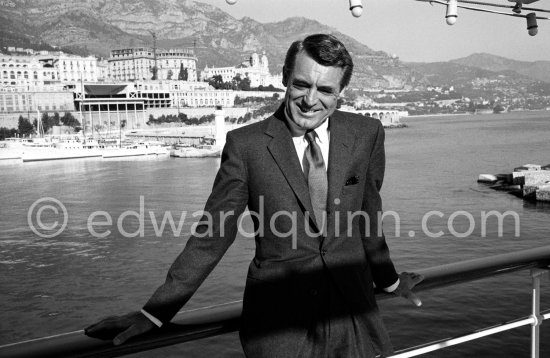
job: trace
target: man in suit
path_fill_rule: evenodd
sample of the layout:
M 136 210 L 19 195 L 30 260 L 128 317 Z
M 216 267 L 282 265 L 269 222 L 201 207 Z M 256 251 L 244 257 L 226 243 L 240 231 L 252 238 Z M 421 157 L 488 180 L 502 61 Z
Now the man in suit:
M 243 301 L 242 323 L 240 335 L 245 354 L 250 357 L 374 357 L 377 352 L 389 354 L 392 347 L 379 313 L 374 295 L 374 285 L 407 298 L 419 306 L 421 301 L 410 291 L 422 279 L 420 275 L 396 272 L 378 221 L 382 209 L 380 194 L 385 164 L 383 127 L 377 120 L 336 110 L 337 100 L 351 78 L 354 63 L 343 44 L 332 35 L 318 34 L 293 43 L 288 51 L 283 71 L 283 84 L 287 87 L 284 102 L 276 113 L 264 121 L 229 132 L 223 152 L 221 165 L 205 208 L 210 220 L 203 220 L 169 270 L 165 283 L 159 287 L 140 312 L 104 320 L 85 329 L 89 336 L 98 336 L 102 331 L 115 328 L 123 331 L 114 338 L 115 345 L 168 322 L 189 299 L 215 266 L 235 239 L 238 219 L 247 206 L 253 214 L 256 246 L 255 255 L 249 267 Z

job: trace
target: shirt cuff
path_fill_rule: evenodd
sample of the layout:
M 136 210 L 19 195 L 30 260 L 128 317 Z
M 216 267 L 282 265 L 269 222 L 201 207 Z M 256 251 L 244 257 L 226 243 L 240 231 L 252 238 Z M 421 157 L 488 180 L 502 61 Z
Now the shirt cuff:
M 388 287 L 384 288 L 384 292 L 385 291 L 389 293 L 390 293 L 394 292 L 397 288 L 399 286 L 400 282 L 399 277 L 396 282 L 392 285 Z
M 141 313 L 145 316 L 152 322 L 157 326 L 160 328 L 161 326 L 162 328 L 163 323 L 159 320 L 147 312 L 143 309 L 141 309 Z

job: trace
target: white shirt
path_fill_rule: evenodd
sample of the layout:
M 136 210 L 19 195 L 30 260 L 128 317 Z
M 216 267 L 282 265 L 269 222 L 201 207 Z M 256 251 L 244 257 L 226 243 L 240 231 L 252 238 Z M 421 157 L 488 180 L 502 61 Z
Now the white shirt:
M 315 139 L 316 143 L 319 144 L 323 158 L 326 170 L 328 171 L 329 145 L 330 136 L 329 123 L 329 119 L 327 119 L 318 127 L 314 130 L 317 135 Z M 303 159 L 305 151 L 308 146 L 308 142 L 304 135 L 296 137 L 292 137 L 298 158 L 303 170 Z

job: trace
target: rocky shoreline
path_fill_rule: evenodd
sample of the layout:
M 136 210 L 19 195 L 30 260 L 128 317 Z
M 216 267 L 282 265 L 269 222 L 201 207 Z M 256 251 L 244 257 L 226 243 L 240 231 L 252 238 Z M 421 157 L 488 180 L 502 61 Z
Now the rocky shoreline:
M 546 165 L 532 164 L 526 164 L 516 168 L 509 174 L 481 174 L 478 179 L 479 183 L 489 184 L 492 189 L 505 191 L 529 201 L 535 201 L 550 202 L 550 164 Z

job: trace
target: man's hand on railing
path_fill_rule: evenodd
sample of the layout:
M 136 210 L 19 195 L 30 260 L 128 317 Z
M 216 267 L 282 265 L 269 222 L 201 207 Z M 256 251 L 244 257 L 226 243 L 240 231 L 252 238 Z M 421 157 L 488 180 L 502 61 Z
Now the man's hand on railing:
M 104 339 L 113 339 L 113 344 L 116 346 L 121 344 L 130 338 L 144 333 L 149 331 L 156 327 L 153 322 L 140 312 L 133 312 L 123 316 L 115 316 L 106 318 L 96 323 L 91 325 L 85 329 L 85 334 L 90 337 Z
M 399 278 L 400 282 L 397 288 L 392 292 L 397 295 L 406 298 L 418 307 L 420 307 L 422 304 L 421 300 L 412 292 L 412 288 L 413 288 L 425 278 L 421 275 L 415 273 L 403 272 L 399 274 Z

